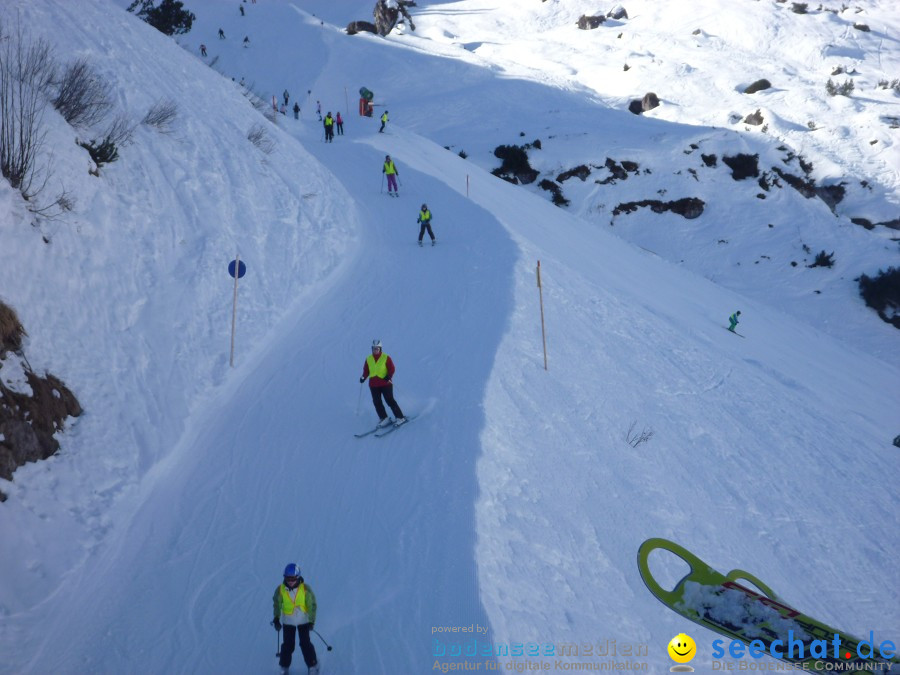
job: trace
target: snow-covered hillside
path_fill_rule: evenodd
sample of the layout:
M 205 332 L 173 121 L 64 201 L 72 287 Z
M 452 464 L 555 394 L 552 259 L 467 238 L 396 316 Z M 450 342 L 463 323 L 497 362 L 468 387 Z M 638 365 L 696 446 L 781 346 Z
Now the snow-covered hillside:
M 860 301 L 853 277 L 898 263 L 892 230 L 859 228 L 848 217 L 895 218 L 900 183 L 894 133 L 881 117 L 897 113 L 896 94 L 869 86 L 896 69 L 898 15 L 885 2 L 858 2 L 872 32 L 857 36 L 842 13 L 795 14 L 776 2 L 626 5 L 631 18 L 581 32 L 573 24 L 593 3 L 418 2 L 415 32 L 347 37 L 344 25 L 371 16 L 371 0 L 243 3 L 193 0 L 194 30 L 172 41 L 108 1 L 14 0 L 0 10 L 50 42 L 63 62 L 83 55 L 111 82 L 116 111 L 137 122 L 157 100 L 178 102 L 172 134 L 138 124 L 132 141 L 95 178 L 86 152 L 75 143 L 103 129 L 73 129 L 51 108 L 45 114 L 55 179 L 77 199 L 74 211 L 58 221 L 35 220 L 16 191 L 0 180 L 0 298 L 17 310 L 28 332 L 27 359 L 65 380 L 87 412 L 62 435 L 59 455 L 18 469 L 0 508 L 0 672 L 275 672 L 271 596 L 286 562 L 298 562 L 320 601 L 316 626 L 335 651 L 316 643 L 324 673 L 430 673 L 439 650 L 473 636 L 435 631 L 477 625 L 479 645 L 612 641 L 649 645 L 648 668 L 668 669 L 667 642 L 683 630 L 698 640 L 698 670 L 710 667 L 711 634 L 662 607 L 643 586 L 634 561 L 638 545 L 652 535 L 675 539 L 722 571 L 739 567 L 757 574 L 791 604 L 850 633 L 900 639 L 897 519 L 898 334 Z M 638 162 L 641 171 L 600 186 L 605 169 L 560 183 L 571 204 L 559 209 L 542 189 L 498 180 L 494 147 L 536 141 L 528 156 L 543 178 L 608 158 Z M 811 160 L 823 185 L 847 180 L 848 201 L 836 211 L 785 186 L 759 198 L 757 181 L 733 181 L 722 155 L 759 154 L 761 170 L 798 166 L 788 152 Z M 371 339 L 380 338 L 397 365 L 396 398 L 413 423 L 383 439 L 352 437 L 376 421 L 360 375 Z M 703 198 L 705 212 L 693 221 L 644 209 L 612 218 L 619 202 Z M 828 99 L 826 55 L 860 70 L 857 97 Z M 272 124 L 249 101 L 240 80 L 266 101 L 286 90 L 302 105 L 300 119 L 278 115 Z M 225 267 L 238 253 L 249 267 L 238 291 L 236 368 L 228 368 L 233 282 Z M 315 101 L 344 116 L 346 133 L 325 145 Z M 765 135 L 729 121 L 731 113 L 748 114 L 764 100 L 772 120 Z M 436 247 L 416 247 L 418 208 L 425 201 L 434 214 Z M 400 199 L 384 196 L 380 167 L 389 153 L 400 168 Z M 544 370 L 535 272 L 541 260 L 549 369 Z M 652 89 L 664 104 L 640 117 L 628 113 L 626 101 Z M 356 92 L 363 85 L 376 92 L 376 120 L 356 115 Z M 772 79 L 774 91 L 748 98 L 737 89 L 759 77 Z M 820 249 L 836 252 L 834 268 L 806 268 Z M 741 308 L 743 339 L 725 333 L 726 316 Z M 624 440 L 631 424 L 654 435 L 636 448 Z M 274 146 L 268 155 L 247 138 L 261 127 Z M 815 132 L 797 127 L 849 114 Z M 391 113 L 385 134 L 378 134 L 377 115 Z

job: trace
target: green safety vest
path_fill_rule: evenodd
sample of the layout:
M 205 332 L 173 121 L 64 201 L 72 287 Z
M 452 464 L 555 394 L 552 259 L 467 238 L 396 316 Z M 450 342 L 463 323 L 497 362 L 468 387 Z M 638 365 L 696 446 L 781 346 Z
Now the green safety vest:
M 307 613 L 306 596 L 306 588 L 304 582 L 298 586 L 297 593 L 297 604 L 292 600 L 288 591 L 284 584 L 280 585 L 282 611 L 287 617 L 294 613 L 296 607 L 298 607 L 305 613 Z
M 419 216 L 420 222 L 425 223 L 429 223 L 431 219 L 431 215 L 429 210 L 424 210 L 426 211 L 421 211 Z
M 368 368 L 370 377 L 378 377 L 382 379 L 386 379 L 388 372 L 387 365 L 386 365 L 388 356 L 383 351 L 377 362 L 372 355 L 367 356 L 366 361 Z
M 393 161 L 387 162 L 387 160 L 384 164 L 385 173 L 389 175 L 396 174 L 396 169 Z

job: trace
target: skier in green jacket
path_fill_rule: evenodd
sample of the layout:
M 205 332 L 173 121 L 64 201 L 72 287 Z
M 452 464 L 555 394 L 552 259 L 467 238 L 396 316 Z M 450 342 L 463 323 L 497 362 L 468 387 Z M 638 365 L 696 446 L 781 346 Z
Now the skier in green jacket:
M 741 315 L 741 311 L 737 311 L 729 317 L 730 327 L 729 325 L 728 331 L 735 332 L 736 325 L 739 323 L 738 317 Z
M 279 654 L 279 664 L 285 673 L 290 666 L 297 639 L 304 659 L 310 675 L 317 675 L 319 670 L 316 652 L 310 638 L 310 632 L 314 626 L 317 608 L 315 596 L 311 588 L 305 584 L 298 565 L 291 563 L 284 570 L 284 580 L 275 590 L 273 601 L 274 618 L 272 625 L 279 631 L 284 630 L 282 645 Z

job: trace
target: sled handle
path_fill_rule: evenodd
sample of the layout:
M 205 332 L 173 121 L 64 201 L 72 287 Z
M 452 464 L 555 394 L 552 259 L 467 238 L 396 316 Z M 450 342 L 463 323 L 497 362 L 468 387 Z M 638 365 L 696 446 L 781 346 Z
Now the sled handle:
M 681 598 L 681 588 L 684 583 L 698 572 L 702 573 L 710 570 L 709 566 L 696 556 L 683 547 L 671 541 L 661 538 L 651 538 L 642 543 L 638 551 L 637 561 L 640 574 L 644 582 L 654 595 L 671 606 Z M 664 590 L 649 571 L 648 558 L 651 552 L 658 549 L 665 550 L 680 558 L 690 566 L 690 571 L 675 586 L 671 591 Z
M 734 581 L 743 580 L 748 582 L 753 585 L 769 598 L 781 602 L 781 598 L 774 593 L 774 591 L 755 576 L 745 571 L 738 569 L 733 569 L 725 575 L 727 579 Z

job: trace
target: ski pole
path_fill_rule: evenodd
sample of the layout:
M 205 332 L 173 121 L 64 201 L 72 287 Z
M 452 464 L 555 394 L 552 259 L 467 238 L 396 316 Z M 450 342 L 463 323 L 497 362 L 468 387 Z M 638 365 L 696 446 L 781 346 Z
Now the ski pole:
M 381 193 L 383 193 L 384 181 L 385 175 L 383 171 L 382 178 L 380 192 Z
M 278 628 L 276 634 L 276 657 L 280 657 L 280 646 L 281 642 L 280 635 L 281 630 L 282 629 Z M 274 619 L 272 623 L 272 625 L 274 625 Z
M 361 394 L 363 386 L 363 385 L 362 381 L 360 384 L 358 397 L 355 416 L 357 417 L 359 416 L 359 412 L 361 400 Z
M 327 648 L 327 651 L 332 651 L 332 646 L 330 646 L 320 634 L 314 629 L 312 629 L 312 633 L 313 632 L 320 638 Z

